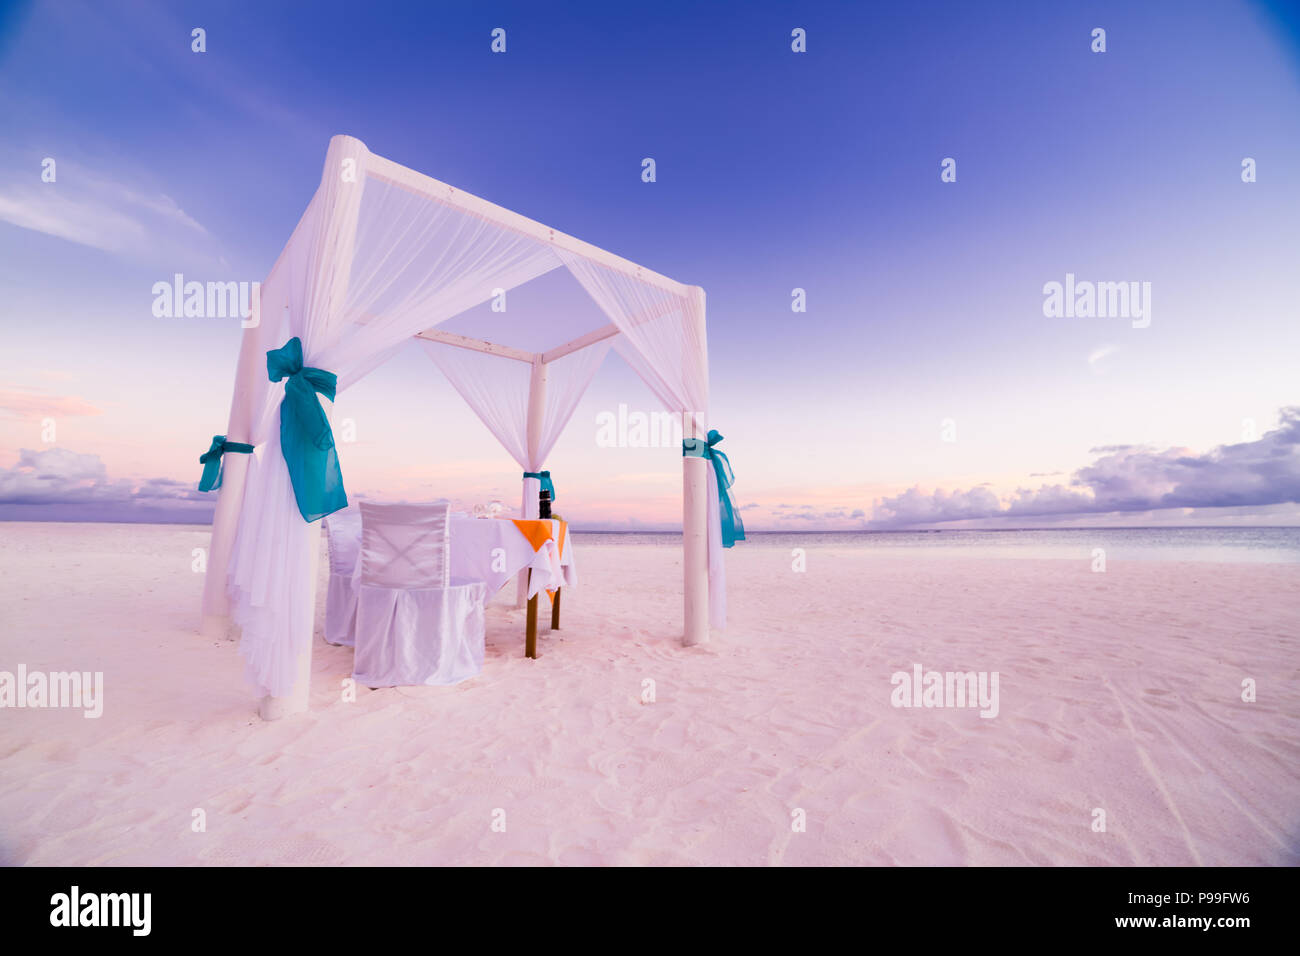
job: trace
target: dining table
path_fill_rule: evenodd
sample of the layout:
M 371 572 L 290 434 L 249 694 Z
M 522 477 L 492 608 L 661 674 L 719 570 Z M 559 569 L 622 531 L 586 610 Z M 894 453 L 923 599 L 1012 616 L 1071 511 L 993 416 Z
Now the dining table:
M 561 519 L 517 519 L 505 517 L 480 517 L 454 512 L 448 518 L 451 579 L 484 581 L 488 599 L 521 574 L 527 575 L 527 602 L 525 632 L 525 656 L 536 659 L 537 618 L 540 596 L 546 594 L 551 606 L 551 628 L 558 631 L 560 625 L 560 589 L 576 585 L 576 565 L 566 523 Z M 361 568 L 358 560 L 353 580 L 359 585 Z M 357 522 L 356 533 L 358 548 L 360 543 L 360 522 Z
M 525 657 L 536 659 L 537 614 L 540 594 L 546 592 L 551 603 L 551 630 L 560 629 L 560 606 L 561 590 L 573 573 L 572 550 L 568 545 L 567 523 L 560 519 L 509 519 L 534 549 L 537 556 L 547 556 L 541 564 L 548 565 L 537 574 L 537 561 L 530 563 L 528 570 L 525 640 Z M 567 553 L 569 564 L 564 563 Z

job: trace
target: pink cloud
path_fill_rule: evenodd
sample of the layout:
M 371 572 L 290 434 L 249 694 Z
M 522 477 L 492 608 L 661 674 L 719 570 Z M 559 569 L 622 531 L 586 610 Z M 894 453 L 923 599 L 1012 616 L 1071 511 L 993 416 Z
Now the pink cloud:
M 78 396 L 56 395 L 40 390 L 15 387 L 0 390 L 0 414 L 23 420 L 40 420 L 46 418 L 86 417 L 102 414 L 102 410 Z

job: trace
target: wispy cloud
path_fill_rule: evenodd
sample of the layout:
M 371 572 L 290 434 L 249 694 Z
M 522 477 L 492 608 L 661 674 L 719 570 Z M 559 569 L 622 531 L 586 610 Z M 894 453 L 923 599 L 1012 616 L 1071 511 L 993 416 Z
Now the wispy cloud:
M 1005 502 L 984 486 L 950 492 L 938 490 L 926 495 L 918 487 L 875 501 L 872 528 L 891 528 L 968 519 L 1137 512 L 1173 508 L 1257 507 L 1300 502 L 1300 406 L 1281 408 L 1278 427 L 1255 441 L 1220 446 L 1201 455 L 1179 448 L 1158 450 L 1143 446 L 1108 446 L 1091 450 L 1102 457 L 1076 472 L 1068 485 L 1043 485 L 1036 489 L 1019 489 Z
M 78 396 L 57 395 L 39 389 L 18 387 L 0 388 L 0 416 L 29 421 L 38 421 L 45 418 L 60 418 L 94 416 L 104 411 Z
M 819 510 L 816 505 L 808 504 L 799 505 L 781 504 L 771 511 L 771 517 L 780 522 L 796 521 L 804 523 L 858 521 L 866 518 L 866 513 L 861 509 L 850 508 L 846 506 L 833 506 Z
M 1106 370 L 1107 365 L 1106 360 L 1119 351 L 1119 347 L 1112 344 L 1106 344 L 1092 350 L 1089 354 L 1087 358 L 1090 369 L 1097 374 L 1103 374 Z
M 167 194 L 108 177 L 66 160 L 55 164 L 55 182 L 41 182 L 39 165 L 28 158 L 25 167 L 12 155 L 4 160 L 3 179 L 9 184 L 0 191 L 0 221 L 138 261 L 151 261 L 175 256 L 178 249 L 191 255 L 220 262 L 216 242 L 208 231 Z

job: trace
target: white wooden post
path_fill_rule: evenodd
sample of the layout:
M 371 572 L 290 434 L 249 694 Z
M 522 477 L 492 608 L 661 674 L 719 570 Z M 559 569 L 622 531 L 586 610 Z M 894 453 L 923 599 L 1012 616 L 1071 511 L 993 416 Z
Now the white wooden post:
M 707 642 L 709 637 L 708 514 L 708 468 L 712 467 L 707 459 L 691 456 L 683 456 L 683 495 L 684 645 L 691 646 Z M 699 323 L 699 353 L 682 357 L 685 363 L 699 363 L 701 374 L 707 376 L 707 353 L 705 349 L 704 307 L 704 291 L 692 286 L 691 294 L 695 301 L 694 317 Z M 706 422 L 700 421 L 698 415 L 704 409 L 697 409 L 683 414 L 683 438 L 706 438 Z
M 684 630 L 683 645 L 690 646 L 707 642 L 709 634 L 707 500 L 708 489 L 707 470 L 709 463 L 706 459 L 685 455 L 682 459 L 683 471 L 683 556 L 684 578 Z M 694 415 L 687 413 L 683 418 L 694 421 Z M 702 437 L 687 433 L 689 437 Z
M 540 469 L 541 463 L 539 454 L 544 416 L 547 378 L 547 366 L 538 354 L 534 359 L 531 367 L 526 429 L 527 452 L 530 465 L 527 470 L 534 471 Z M 537 518 L 539 511 L 538 496 L 540 483 L 538 479 L 524 479 L 522 487 L 521 518 Z M 516 606 L 523 607 L 527 600 L 527 570 L 518 576 Z

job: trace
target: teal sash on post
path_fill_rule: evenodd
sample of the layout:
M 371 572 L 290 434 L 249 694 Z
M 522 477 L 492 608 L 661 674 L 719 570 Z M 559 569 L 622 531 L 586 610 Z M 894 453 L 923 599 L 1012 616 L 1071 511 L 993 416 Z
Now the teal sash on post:
M 286 378 L 285 395 L 280 407 L 280 432 L 281 448 L 289 473 L 298 507 L 305 521 L 312 522 L 348 506 L 328 416 L 316 396 L 317 391 L 332 401 L 335 396 L 337 379 L 335 374 L 303 365 L 303 354 L 301 340 L 295 335 L 282 348 L 266 352 L 269 381 L 276 382 Z
M 707 440 L 693 438 L 683 439 L 683 457 L 699 457 L 710 459 L 713 465 L 717 480 L 722 543 L 725 548 L 733 547 L 736 541 L 745 540 L 743 523 L 732 501 L 729 490 L 735 479 L 727 455 L 714 447 L 725 437 L 715 430 L 709 430 Z
M 556 500 L 556 492 L 549 471 L 541 471 L 539 472 L 524 472 L 522 477 L 526 479 L 531 478 L 538 479 L 540 483 L 540 490 L 549 490 L 552 503 Z
M 205 466 L 198 487 L 199 491 L 206 492 L 221 488 L 223 469 L 222 455 L 226 453 L 253 453 L 254 445 L 237 442 L 228 442 L 224 435 L 215 435 L 212 440 L 209 450 L 199 457 L 199 462 Z

